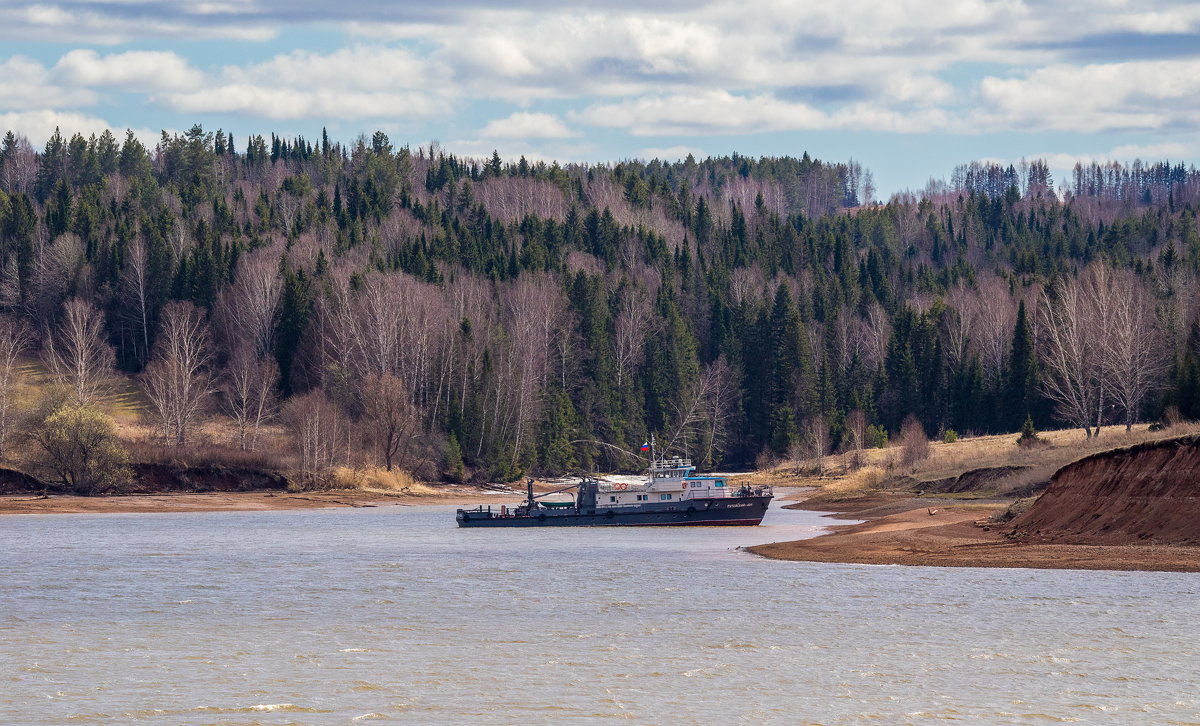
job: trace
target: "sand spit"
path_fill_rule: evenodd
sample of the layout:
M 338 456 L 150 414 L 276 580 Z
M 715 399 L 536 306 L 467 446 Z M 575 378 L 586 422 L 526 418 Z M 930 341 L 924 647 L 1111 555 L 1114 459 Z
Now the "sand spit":
M 838 513 L 837 517 L 868 520 L 859 524 L 835 527 L 832 533 L 809 540 L 756 546 L 750 550 L 771 558 L 806 561 L 935 566 L 1049 568 L 1200 572 L 1200 437 L 1189 436 L 1141 444 L 1093 455 L 1063 467 L 1055 473 L 1047 490 L 1026 512 L 1010 522 L 996 523 L 991 518 L 1006 508 L 1009 500 L 979 500 L 963 503 L 897 493 L 881 493 L 842 501 L 819 496 L 795 506 Z

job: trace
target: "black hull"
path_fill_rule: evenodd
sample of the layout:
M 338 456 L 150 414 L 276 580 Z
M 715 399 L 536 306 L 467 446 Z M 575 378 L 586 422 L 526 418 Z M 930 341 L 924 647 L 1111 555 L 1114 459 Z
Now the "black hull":
M 552 527 L 575 526 L 754 526 L 760 524 L 773 496 L 758 496 L 692 500 L 686 507 L 680 503 L 670 506 L 649 505 L 636 511 L 599 509 L 585 513 L 570 509 L 562 511 L 542 510 L 532 515 L 512 515 L 502 516 L 497 512 L 485 510 L 459 510 L 456 517 L 460 527 Z

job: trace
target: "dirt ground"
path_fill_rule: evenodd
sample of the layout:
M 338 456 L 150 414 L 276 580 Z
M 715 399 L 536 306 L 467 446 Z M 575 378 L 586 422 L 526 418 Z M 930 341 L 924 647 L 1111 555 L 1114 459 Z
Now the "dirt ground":
M 813 539 L 762 545 L 748 549 L 768 558 L 798 561 L 933 566 L 1200 572 L 1200 547 L 1137 545 L 1079 545 L 1013 541 L 1004 536 L 1009 528 L 986 523 L 989 517 L 1007 504 L 1003 502 L 950 503 L 901 495 L 881 494 L 845 502 L 813 505 L 820 511 L 834 511 L 842 519 L 867 519 L 860 524 L 835 526 L 833 532 Z
M 473 507 L 482 504 L 513 504 L 521 500 L 521 495 L 500 493 L 465 486 L 461 487 L 447 487 L 445 493 L 413 495 L 345 490 L 341 491 L 289 493 L 283 492 L 238 492 L 155 494 L 98 497 L 13 495 L 0 497 L 0 514 L 135 513 L 164 512 L 265 511 L 347 507 L 413 506 L 418 505 L 447 505 Z

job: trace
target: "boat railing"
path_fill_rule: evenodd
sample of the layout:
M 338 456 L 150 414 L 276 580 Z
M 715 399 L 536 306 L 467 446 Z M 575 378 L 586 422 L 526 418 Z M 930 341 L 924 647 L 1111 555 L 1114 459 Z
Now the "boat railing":
M 698 489 L 689 489 L 684 491 L 680 497 L 683 501 L 695 499 L 731 498 L 761 496 L 773 496 L 772 488 L 768 485 L 734 487 L 728 486 L 716 488 Z

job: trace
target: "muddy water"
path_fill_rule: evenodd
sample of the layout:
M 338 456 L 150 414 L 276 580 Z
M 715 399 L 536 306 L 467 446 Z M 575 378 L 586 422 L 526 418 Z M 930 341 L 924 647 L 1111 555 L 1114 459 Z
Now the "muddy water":
M 1200 724 L 1200 575 L 846 566 L 761 560 L 735 547 L 809 535 L 828 521 L 809 513 L 773 510 L 761 528 L 705 529 L 457 530 L 449 507 L 253 513 L 8 516 L 0 519 L 0 724 L 118 724 L 583 723 L 834 724 L 930 722 Z

